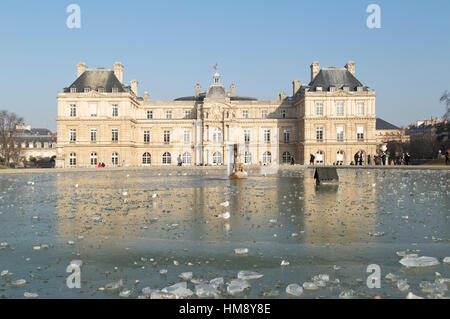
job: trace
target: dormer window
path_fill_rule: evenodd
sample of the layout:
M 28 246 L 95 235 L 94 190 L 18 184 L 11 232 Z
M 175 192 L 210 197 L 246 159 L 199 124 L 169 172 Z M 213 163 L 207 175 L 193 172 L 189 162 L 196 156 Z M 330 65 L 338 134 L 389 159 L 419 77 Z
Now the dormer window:
M 321 87 L 316 87 L 316 91 L 319 92 L 320 92 L 324 89 Z
M 112 93 L 118 93 L 118 88 L 117 87 L 113 87 L 112 89 Z
M 70 87 L 70 93 L 77 93 L 77 88 L 76 87 L 72 87 L 71 89 Z
M 104 93 L 105 91 L 105 89 L 103 88 L 98 88 L 97 91 L 99 93 Z
M 347 92 L 351 89 L 347 86 L 344 86 L 343 89 L 343 90 Z
M 363 91 L 363 87 L 362 86 L 358 86 L 357 88 L 357 92 L 362 92 Z
M 331 91 L 329 92 L 335 92 L 336 91 L 336 87 L 334 86 L 330 86 L 329 90 Z
M 84 91 L 84 93 L 89 93 L 90 92 L 90 88 L 85 88 Z

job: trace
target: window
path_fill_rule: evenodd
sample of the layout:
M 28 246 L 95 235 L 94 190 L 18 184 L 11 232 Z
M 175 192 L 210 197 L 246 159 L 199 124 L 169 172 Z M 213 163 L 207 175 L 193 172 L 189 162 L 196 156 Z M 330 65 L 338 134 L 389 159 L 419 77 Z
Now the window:
M 72 166 L 76 166 L 76 153 L 70 153 L 69 160 L 69 165 Z
M 267 151 L 263 153 L 263 164 L 266 164 L 271 163 L 271 153 Z
M 248 110 L 244 110 L 243 113 L 243 118 L 248 118 Z
M 317 127 L 316 130 L 316 140 L 319 141 L 323 141 L 323 127 Z
M 103 88 L 98 88 L 97 91 L 99 93 L 104 93 L 105 91 L 105 89 Z
M 168 165 L 171 164 L 171 154 L 168 152 L 166 152 L 164 153 L 162 158 L 163 162 L 164 165 Z
M 97 140 L 97 129 L 95 128 L 91 128 L 90 134 L 90 138 L 91 142 L 96 142 Z
M 290 142 L 290 130 L 284 130 L 284 143 L 286 143 L 286 144 Z
M 261 113 L 262 118 L 267 118 L 267 110 L 262 110 Z
M 316 91 L 319 92 L 323 91 L 323 88 L 321 87 L 316 87 Z
M 150 165 L 151 163 L 151 154 L 147 152 L 142 155 L 142 164 L 145 165 Z
M 185 110 L 185 118 L 187 118 L 187 119 L 191 117 L 191 110 Z
M 118 88 L 117 87 L 113 87 L 112 89 L 112 93 L 118 93 Z
M 362 86 L 358 86 L 357 88 L 357 92 L 362 92 L 363 91 L 363 87 Z
M 90 113 L 91 117 L 96 117 L 97 115 L 97 104 L 91 104 L 90 107 Z
M 85 88 L 84 91 L 84 93 L 89 93 L 90 92 L 90 88 Z
M 364 127 L 360 126 L 358 126 L 357 129 L 357 140 L 359 141 L 363 141 L 364 139 Z
M 316 163 L 319 164 L 323 164 L 324 162 L 324 155 L 323 151 L 318 151 L 316 154 Z
M 290 164 L 291 159 L 291 155 L 290 152 L 286 151 L 287 152 L 283 152 L 282 157 L 283 164 Z
M 184 132 L 184 144 L 190 144 L 190 131 L 186 130 Z
M 215 128 L 213 134 L 213 141 L 216 143 L 221 143 L 222 141 L 222 132 L 220 128 Z
M 187 165 L 191 165 L 191 154 L 188 152 L 184 152 L 182 156 L 182 160 L 183 164 Z
M 251 153 L 247 151 L 248 152 L 245 152 L 244 160 L 245 164 L 251 164 L 252 158 Z
M 264 130 L 264 142 L 266 143 L 270 143 L 270 130 Z
M 76 142 L 76 129 L 71 129 L 69 130 L 70 134 L 70 142 Z
M 150 141 L 150 131 L 146 130 L 145 132 L 144 130 L 144 143 L 148 144 Z
M 281 110 L 281 115 L 282 119 L 285 119 L 286 117 L 286 110 Z
M 361 116 L 364 115 L 364 103 L 358 103 L 357 106 L 357 115 Z
M 164 131 L 164 143 L 170 143 L 170 131 L 166 131 L 168 130 Z
M 112 135 L 112 142 L 118 142 L 118 130 L 117 128 L 113 128 L 111 131 Z
M 245 143 L 249 143 L 250 141 L 250 137 L 251 135 L 250 130 L 244 130 L 244 139 Z
M 91 165 L 97 165 L 98 163 L 97 153 L 94 152 L 90 154 L 90 161 Z
M 152 119 L 153 117 L 153 112 L 150 110 L 148 110 L 147 113 L 147 119 Z
M 214 153 L 213 154 L 213 164 L 218 165 L 222 165 L 222 154 L 220 152 L 216 152 Z
M 342 103 L 337 103 L 336 106 L 336 115 L 339 116 L 343 116 L 344 114 L 344 104 Z
M 70 104 L 70 117 L 76 117 L 76 104 Z
M 71 88 L 70 89 L 70 93 L 77 93 L 77 88 L 73 87 Z
M 337 152 L 336 163 L 338 165 L 343 165 L 344 161 L 344 151 L 340 150 Z
M 323 116 L 323 103 L 317 103 L 316 106 L 316 115 L 319 116 Z
M 344 86 L 343 89 L 343 90 L 347 92 L 351 89 L 347 86 Z
M 112 165 L 118 165 L 119 160 L 119 156 L 118 153 L 114 152 L 113 154 L 112 152 L 111 161 Z
M 118 117 L 118 104 L 112 104 L 112 117 Z
M 166 119 L 172 119 L 172 111 L 166 111 Z
M 336 91 L 336 87 L 334 86 L 330 86 L 329 90 L 331 91 L 329 92 L 335 92 Z
M 343 141 L 344 139 L 344 128 L 342 127 L 337 127 L 337 141 Z

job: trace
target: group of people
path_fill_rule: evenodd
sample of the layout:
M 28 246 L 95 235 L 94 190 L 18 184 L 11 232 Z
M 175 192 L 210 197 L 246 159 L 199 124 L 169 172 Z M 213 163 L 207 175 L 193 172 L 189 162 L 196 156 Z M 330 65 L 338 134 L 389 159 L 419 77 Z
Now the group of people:
M 445 159 L 445 165 L 450 165 L 450 150 L 448 147 L 445 151 L 445 152 L 443 156 Z M 440 149 L 439 152 L 438 157 L 441 158 L 442 158 L 442 152 Z
M 106 166 L 105 163 L 101 162 L 99 162 L 97 166 L 99 168 L 104 168 Z
M 404 153 L 396 159 L 387 155 L 386 152 L 382 152 L 378 155 L 373 155 L 375 156 L 368 155 L 366 160 L 364 152 L 360 151 L 354 154 L 354 161 L 351 161 L 350 166 L 356 166 L 360 165 L 361 166 L 366 164 L 369 165 L 410 165 L 411 160 L 411 156 L 408 152 Z M 310 165 L 315 165 L 315 156 L 312 154 L 310 154 Z M 447 165 L 450 165 L 449 152 L 446 152 L 446 161 Z M 333 165 L 343 165 L 343 161 L 333 163 Z

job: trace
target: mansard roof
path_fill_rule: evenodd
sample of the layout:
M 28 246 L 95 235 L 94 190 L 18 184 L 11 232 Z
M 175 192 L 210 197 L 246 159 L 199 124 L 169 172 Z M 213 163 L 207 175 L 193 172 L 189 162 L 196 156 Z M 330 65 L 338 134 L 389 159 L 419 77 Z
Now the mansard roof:
M 341 89 L 348 86 L 350 91 L 356 91 L 358 87 L 363 87 L 364 91 L 368 91 L 368 88 L 363 85 L 356 77 L 345 68 L 322 68 L 312 82 L 310 82 L 308 86 L 311 91 L 316 91 L 317 87 L 321 87 L 323 91 L 328 91 L 330 87 L 334 87 L 337 89 Z
M 376 121 L 376 130 L 400 130 L 400 128 L 394 125 L 383 120 L 384 119 L 377 118 Z
M 112 70 L 105 69 L 101 68 L 96 68 L 98 69 L 87 70 L 82 74 L 68 87 L 63 89 L 65 93 L 70 93 L 71 88 L 76 88 L 78 93 L 84 92 L 84 88 L 88 88 L 92 90 L 96 90 L 103 87 L 105 93 L 111 93 L 113 88 L 117 88 L 118 93 L 125 92 L 130 92 L 130 87 L 122 84 L 117 78 Z
M 199 96 L 193 96 L 181 97 L 174 100 L 175 101 L 192 101 L 203 102 L 206 96 L 206 92 L 202 92 L 204 93 L 200 93 Z M 230 96 L 230 100 L 233 101 L 257 101 L 258 99 L 252 97 L 242 96 Z

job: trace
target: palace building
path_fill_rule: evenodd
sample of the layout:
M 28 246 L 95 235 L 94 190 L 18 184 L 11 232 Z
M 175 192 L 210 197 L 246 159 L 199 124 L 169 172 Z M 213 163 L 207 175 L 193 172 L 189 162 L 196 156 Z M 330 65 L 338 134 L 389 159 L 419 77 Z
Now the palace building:
M 108 166 L 176 165 L 180 156 L 185 165 L 223 165 L 231 161 L 233 150 L 238 151 L 238 160 L 244 164 L 265 165 L 289 164 L 292 157 L 296 164 L 308 164 L 312 153 L 317 164 L 350 164 L 355 153 L 360 151 L 367 155 L 375 155 L 377 147 L 375 105 L 376 93 L 355 78 L 355 62 L 348 62 L 344 68 L 322 68 L 318 62 L 311 64 L 311 79 L 308 85 L 302 85 L 300 80 L 294 80 L 292 96 L 281 92 L 278 100 L 264 100 L 236 95 L 236 87 L 233 83 L 228 91 L 220 81 L 220 76 L 216 71 L 212 83 L 204 92 L 197 83 L 194 96 L 177 98 L 171 101 L 155 101 L 146 93 L 140 96 L 138 90 L 138 82 L 134 80 L 127 86 L 123 80 L 123 65 L 115 62 L 113 70 L 101 68 L 88 69 L 84 63 L 77 64 L 77 79 L 57 95 L 58 106 L 57 127 L 57 167 L 89 167 L 104 163 Z

